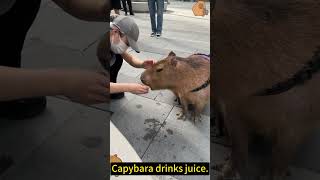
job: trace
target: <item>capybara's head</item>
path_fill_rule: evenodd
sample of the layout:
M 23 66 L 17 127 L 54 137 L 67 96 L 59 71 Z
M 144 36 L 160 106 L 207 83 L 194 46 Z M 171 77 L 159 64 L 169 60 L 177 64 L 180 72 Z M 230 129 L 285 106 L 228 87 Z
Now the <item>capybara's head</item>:
M 165 89 L 169 89 L 173 87 L 177 82 L 176 83 L 175 78 L 177 75 L 177 68 L 178 60 L 176 59 L 176 55 L 172 50 L 166 58 L 147 68 L 141 76 L 140 78 L 143 84 L 147 85 L 148 87 L 149 85 L 152 90 Z

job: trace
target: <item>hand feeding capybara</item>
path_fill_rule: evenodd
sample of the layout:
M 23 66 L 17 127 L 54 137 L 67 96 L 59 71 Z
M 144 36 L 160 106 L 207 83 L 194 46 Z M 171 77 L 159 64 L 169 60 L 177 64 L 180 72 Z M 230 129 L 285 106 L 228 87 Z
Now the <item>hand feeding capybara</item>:
M 151 67 L 146 69 L 144 73 L 141 76 L 141 80 L 144 84 L 150 86 L 151 90 L 167 89 L 171 90 L 180 100 L 183 111 L 183 115 L 186 117 L 190 111 L 194 121 L 196 117 L 199 117 L 205 106 L 208 103 L 210 94 L 210 58 L 204 55 L 196 54 L 190 56 L 186 58 L 178 57 L 174 52 L 170 52 L 168 56 L 164 59 L 158 62 Z
M 212 72 L 214 84 L 212 90 L 214 91 L 213 104 L 220 106 L 221 113 L 232 143 L 232 165 L 242 179 L 258 179 L 262 176 L 269 180 L 284 176 L 287 168 L 294 158 L 296 150 L 310 133 L 319 126 L 320 96 L 320 76 L 319 71 L 320 53 L 315 51 L 320 39 L 320 3 L 316 0 L 217 0 L 214 11 L 212 11 L 213 26 L 211 36 L 211 45 L 216 56 Z M 259 135 L 264 140 L 270 142 L 269 158 L 262 162 L 261 172 L 254 173 L 249 166 L 252 147 L 255 142 L 253 137 Z

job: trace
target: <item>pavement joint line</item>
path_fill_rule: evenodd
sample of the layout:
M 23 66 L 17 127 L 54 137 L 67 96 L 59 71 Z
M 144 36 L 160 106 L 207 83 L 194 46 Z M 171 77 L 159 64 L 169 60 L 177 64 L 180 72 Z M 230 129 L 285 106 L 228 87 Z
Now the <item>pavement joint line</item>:
M 169 104 L 165 102 L 156 100 L 156 98 L 154 99 L 148 97 L 137 95 L 135 96 L 137 96 L 148 99 L 152 100 L 156 102 L 158 102 L 171 106 L 176 107 L 180 107 L 178 106 L 173 104 Z M 160 93 L 156 96 L 157 98 Z
M 154 140 L 154 139 L 158 134 L 163 126 L 165 125 L 166 121 L 168 118 L 171 112 L 172 112 L 174 108 L 175 107 L 171 105 L 171 109 L 167 115 L 165 119 L 161 124 L 158 130 L 152 138 L 152 139 L 144 152 L 141 157 L 142 160 L 144 156 L 148 150 Z
M 135 95 L 137 96 L 148 99 L 153 100 L 155 99 L 148 97 L 140 95 Z

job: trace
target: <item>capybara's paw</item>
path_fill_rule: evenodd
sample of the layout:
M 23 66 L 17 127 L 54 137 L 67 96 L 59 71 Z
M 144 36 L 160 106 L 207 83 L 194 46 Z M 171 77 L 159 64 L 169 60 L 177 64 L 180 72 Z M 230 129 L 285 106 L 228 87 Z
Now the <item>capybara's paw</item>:
M 187 117 L 182 111 L 179 115 L 178 113 L 179 117 L 178 116 L 177 120 L 181 120 L 185 121 Z

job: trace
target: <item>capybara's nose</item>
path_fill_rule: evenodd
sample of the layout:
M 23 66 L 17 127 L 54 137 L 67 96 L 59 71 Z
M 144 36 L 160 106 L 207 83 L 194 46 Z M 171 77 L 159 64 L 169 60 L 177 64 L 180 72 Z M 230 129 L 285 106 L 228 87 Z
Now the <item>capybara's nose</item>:
M 145 80 L 143 75 L 141 75 L 140 79 L 143 84 L 145 84 Z

